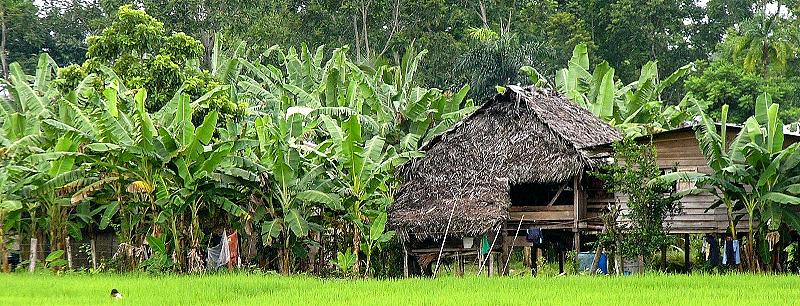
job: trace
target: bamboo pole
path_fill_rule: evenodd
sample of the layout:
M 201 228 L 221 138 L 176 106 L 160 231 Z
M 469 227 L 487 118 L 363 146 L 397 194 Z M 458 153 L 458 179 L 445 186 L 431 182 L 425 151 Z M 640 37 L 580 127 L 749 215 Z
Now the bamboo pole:
M 433 275 L 434 279 L 435 278 L 437 274 L 439 269 L 440 261 L 443 251 L 444 246 L 446 241 L 449 230 L 454 212 L 455 207 L 457 202 L 455 200 L 454 202 L 451 211 L 443 238 L 442 244 L 437 258 L 436 266 Z
M 514 244 L 521 228 L 521 225 L 524 219 L 525 215 L 523 214 L 521 217 L 511 245 L 507 255 L 506 261 L 504 266 L 502 274 L 506 275 L 507 271 L 508 265 L 510 261 L 511 254 L 513 251 Z
M 486 264 L 486 262 L 490 256 L 494 247 L 496 241 L 498 236 L 499 236 L 500 230 L 502 230 L 502 226 L 500 226 L 500 227 L 497 231 L 489 250 L 487 255 L 490 255 L 485 258 L 484 258 L 481 264 L 478 272 L 476 276 L 479 276 L 482 272 L 483 268 Z M 479 245 L 479 253 L 481 253 L 480 247 Z

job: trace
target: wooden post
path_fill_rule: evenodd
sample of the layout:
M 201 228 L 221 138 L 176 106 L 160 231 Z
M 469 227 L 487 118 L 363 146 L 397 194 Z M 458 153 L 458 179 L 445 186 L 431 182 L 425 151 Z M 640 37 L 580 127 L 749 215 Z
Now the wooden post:
M 531 248 L 533 247 L 529 246 L 524 246 L 523 249 L 523 262 L 524 266 L 528 267 L 532 267 L 531 260 L 532 255 Z
M 29 267 L 29 272 L 34 272 L 35 270 L 37 258 L 37 254 L 38 240 L 35 238 L 31 238 L 30 242 Z
M 595 275 L 598 268 L 599 260 L 601 256 L 601 251 L 603 250 L 602 245 L 600 242 L 601 241 L 600 237 L 606 234 L 607 228 L 604 226 L 600 233 L 601 234 L 596 237 L 598 238 L 596 243 L 595 252 L 592 263 L 590 267 L 590 275 Z
M 492 276 L 494 275 L 494 262 L 495 256 L 493 251 L 491 249 L 488 254 L 489 258 L 488 268 L 487 272 L 487 276 L 491 277 Z
M 559 270 L 559 274 L 563 274 L 564 272 L 564 264 L 565 260 L 564 255 L 564 251 L 560 250 L 559 250 L 558 254 Z
M 500 257 L 500 261 L 501 265 L 499 266 L 500 272 L 499 274 L 502 276 L 508 275 L 507 270 L 508 261 L 510 260 L 510 254 L 511 256 L 510 250 L 513 248 L 509 246 L 509 238 L 504 230 L 503 233 L 503 237 L 502 252 Z M 513 241 L 511 241 L 511 242 L 513 246 Z M 502 264 L 505 263 L 505 265 Z
M 665 245 L 661 247 L 661 258 L 662 268 L 666 271 L 668 261 L 667 258 L 667 246 Z
M 91 257 L 92 265 L 93 269 L 97 269 L 97 261 L 95 240 L 93 239 L 92 238 L 90 242 L 91 252 Z
M 581 243 L 580 239 L 581 233 L 581 221 L 584 217 L 585 208 L 581 197 L 580 186 L 580 179 L 577 175 L 573 179 L 573 195 L 574 217 L 574 224 L 573 228 L 574 234 L 574 249 L 578 254 L 581 250 Z
M 66 247 L 66 253 L 68 268 L 70 270 L 74 269 L 73 268 L 72 254 L 71 249 L 70 238 L 68 235 L 65 239 L 66 244 L 65 249 Z
M 457 254 L 458 268 L 458 276 L 463 277 L 465 274 L 465 259 L 463 255 L 459 254 Z
M 691 274 L 690 257 L 690 235 L 688 234 L 684 234 L 684 257 L 685 265 L 687 272 L 687 274 Z
M 538 271 L 538 258 L 540 254 L 538 248 L 534 247 L 534 248 L 531 253 L 531 277 L 535 277 Z
M 573 228 L 577 234 L 579 227 L 579 223 L 581 218 L 580 195 L 579 190 L 578 175 L 573 178 L 573 210 L 574 208 L 573 223 L 574 221 Z

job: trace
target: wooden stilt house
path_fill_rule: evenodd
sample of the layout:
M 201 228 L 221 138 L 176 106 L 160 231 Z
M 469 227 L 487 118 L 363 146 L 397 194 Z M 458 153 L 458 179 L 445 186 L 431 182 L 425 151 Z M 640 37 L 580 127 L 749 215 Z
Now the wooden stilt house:
M 587 220 L 599 215 L 601 207 L 591 210 L 589 195 L 594 192 L 590 188 L 602 189 L 602 185 L 592 184 L 585 173 L 594 167 L 593 151 L 587 149 L 622 139 L 619 132 L 586 110 L 572 103 L 554 91 L 530 87 L 525 88 L 509 86 L 506 92 L 492 98 L 474 113 L 423 146 L 425 156 L 403 165 L 400 170 L 404 183 L 396 193 L 396 203 L 389 208 L 389 224 L 399 235 L 407 249 L 424 267 L 443 252 L 445 257 L 476 252 L 480 247 L 479 236 L 489 236 L 492 249 L 501 248 L 505 251 L 519 240 L 524 242 L 524 234 L 517 230 L 532 227 L 561 232 L 566 247 L 575 248 L 580 246 L 580 231 L 590 228 Z M 472 247 L 463 242 L 464 238 L 475 240 Z

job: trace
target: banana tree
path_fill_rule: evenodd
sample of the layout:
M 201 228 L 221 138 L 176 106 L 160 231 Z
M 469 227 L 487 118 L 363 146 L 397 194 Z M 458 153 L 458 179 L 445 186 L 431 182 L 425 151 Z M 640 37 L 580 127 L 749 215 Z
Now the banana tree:
M 557 71 L 555 75 L 555 89 L 577 104 L 589 110 L 597 116 L 624 131 L 626 135 L 634 137 L 672 128 L 690 118 L 688 111 L 691 101 L 685 98 L 677 105 L 666 105 L 661 96 L 664 91 L 694 69 L 691 64 L 681 67 L 664 79 L 659 79 L 657 63 L 652 61 L 643 66 L 638 80 L 625 85 L 615 78 L 615 70 L 605 61 L 595 66 L 591 72 L 587 46 L 579 43 L 575 48 L 566 68 Z M 520 69 L 522 73 L 528 75 L 531 83 L 548 84 L 535 69 L 526 66 Z
M 422 156 L 418 151 L 409 151 L 397 153 L 394 147 L 386 144 L 385 140 L 379 136 L 374 136 L 366 141 L 362 139 L 361 125 L 357 116 L 351 116 L 346 120 L 338 121 L 323 114 L 320 118 L 329 138 L 315 152 L 321 155 L 330 166 L 329 172 L 347 210 L 345 218 L 352 223 L 352 248 L 357 260 L 352 270 L 357 276 L 360 272 L 360 263 L 358 259 L 363 237 L 370 221 L 367 213 L 371 211 L 385 211 L 385 204 L 390 203 L 396 186 L 394 180 L 394 167 L 412 158 Z
M 391 145 L 400 145 L 397 150 L 416 149 L 423 143 L 477 109 L 471 99 L 464 101 L 470 86 L 465 86 L 453 93 L 419 87 L 414 82 L 414 76 L 425 51 L 417 53 L 412 48 L 408 49 L 399 66 L 381 65 L 373 69 L 355 64 L 347 58 L 348 47 L 335 49 L 328 61 L 322 62 L 324 48 L 318 48 L 313 52 L 304 46 L 298 51 L 292 48 L 285 52 L 280 48 L 274 47 L 264 54 L 263 58 L 275 57 L 279 65 L 265 64 L 244 59 L 239 60 L 245 68 L 237 87 L 239 92 L 258 101 L 262 111 L 281 113 L 290 107 L 307 107 L 309 112 L 335 117 L 357 115 L 368 135 L 381 135 Z
M 771 102 L 771 97 L 766 93 L 757 98 L 756 115 L 747 120 L 741 130 L 729 144 L 725 122 L 728 107 L 723 105 L 722 112 L 723 123 L 718 132 L 717 127 L 707 115 L 701 112 L 703 127 L 698 133 L 703 153 L 707 158 L 713 173 L 709 174 L 687 173 L 675 173 L 664 176 L 672 180 L 678 179 L 698 181 L 697 185 L 716 195 L 719 200 L 710 209 L 724 203 L 728 214 L 729 224 L 732 233 L 736 235 L 736 223 L 741 217 L 736 215 L 739 208 L 744 209 L 748 224 L 748 239 L 746 250 L 750 271 L 759 271 L 763 268 L 755 252 L 757 242 L 756 237 L 768 231 L 775 231 L 784 226 L 800 230 L 800 215 L 792 208 L 800 203 L 800 169 L 796 169 L 800 162 L 800 144 L 784 145 L 783 124 L 778 119 L 778 105 Z M 762 253 L 762 258 L 769 255 Z
M 338 196 L 329 192 L 329 183 L 322 179 L 326 168 L 316 160 L 311 152 L 317 149 L 311 138 L 316 131 L 317 121 L 309 117 L 307 112 L 296 112 L 292 109 L 281 116 L 257 118 L 255 124 L 255 128 L 259 143 L 258 157 L 260 165 L 264 167 L 268 176 L 263 177 L 260 195 L 267 204 L 267 213 L 270 217 L 262 225 L 262 235 L 265 245 L 272 245 L 274 240 L 282 238 L 280 271 L 284 274 L 291 274 L 292 250 L 295 245 L 303 246 L 307 241 L 310 231 L 322 232 L 321 226 L 309 219 L 313 216 L 319 216 L 322 210 L 335 211 L 344 210 Z

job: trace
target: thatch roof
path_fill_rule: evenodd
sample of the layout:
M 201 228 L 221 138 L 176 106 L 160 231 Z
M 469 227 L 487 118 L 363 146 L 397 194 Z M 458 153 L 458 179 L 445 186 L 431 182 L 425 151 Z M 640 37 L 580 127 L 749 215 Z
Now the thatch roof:
M 396 203 L 389 208 L 390 226 L 398 231 L 402 239 L 412 235 L 422 238 L 429 236 L 442 237 L 452 210 L 453 214 L 449 232 L 455 235 L 475 236 L 495 228 L 508 218 L 510 184 L 527 183 L 554 183 L 563 182 L 583 172 L 591 163 L 587 153 L 582 149 L 621 139 L 619 132 L 586 110 L 572 103 L 557 93 L 549 90 L 530 87 L 509 86 L 505 94 L 497 95 L 445 133 L 437 136 L 421 148 L 427 154 L 402 166 L 399 171 L 404 181 L 396 195 Z

